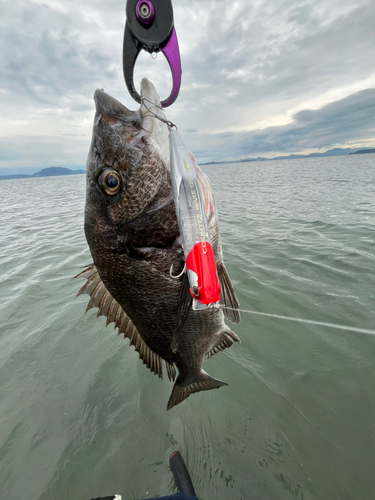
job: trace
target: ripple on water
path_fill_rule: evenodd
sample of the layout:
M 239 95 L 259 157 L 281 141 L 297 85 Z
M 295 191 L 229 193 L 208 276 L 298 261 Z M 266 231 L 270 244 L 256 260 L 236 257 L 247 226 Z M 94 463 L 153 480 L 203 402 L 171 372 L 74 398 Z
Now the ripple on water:
M 91 311 L 84 317 L 87 297 L 74 298 L 82 283 L 71 278 L 91 260 L 83 232 L 85 176 L 0 181 L 0 196 L 6 208 L 0 212 L 0 320 L 0 480 L 4 497 L 37 500 L 96 497 L 117 492 L 133 499 L 175 491 L 167 460 L 172 451 L 180 450 L 190 471 L 199 497 L 220 499 L 371 498 L 375 487 L 371 465 L 375 438 L 373 421 L 375 380 L 374 337 L 242 313 L 242 323 L 232 326 L 243 342 L 205 362 L 205 371 L 229 383 L 218 391 L 197 394 L 167 413 L 165 408 L 173 385 L 150 374 L 143 366 L 133 348 Z M 216 194 L 225 261 L 243 309 L 374 329 L 375 320 L 375 276 L 373 183 L 375 179 L 372 160 L 353 157 L 207 166 Z

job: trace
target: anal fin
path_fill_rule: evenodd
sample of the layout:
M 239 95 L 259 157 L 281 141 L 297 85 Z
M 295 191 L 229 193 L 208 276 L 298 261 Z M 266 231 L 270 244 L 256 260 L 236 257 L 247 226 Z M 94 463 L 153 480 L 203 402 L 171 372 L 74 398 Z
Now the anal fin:
M 236 342 L 241 343 L 240 338 L 231 330 L 226 326 L 216 345 L 209 351 L 205 354 L 204 361 L 205 361 L 215 354 L 219 352 L 224 350 L 232 345 Z

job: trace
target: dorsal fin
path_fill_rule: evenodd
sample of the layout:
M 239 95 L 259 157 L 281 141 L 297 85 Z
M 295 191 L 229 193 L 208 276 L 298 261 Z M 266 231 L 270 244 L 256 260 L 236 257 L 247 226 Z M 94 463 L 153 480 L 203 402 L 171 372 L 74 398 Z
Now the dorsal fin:
M 94 307 L 98 307 L 98 311 L 97 316 L 106 316 L 107 319 L 106 326 L 110 323 L 115 322 L 115 328 L 118 327 L 118 334 L 124 334 L 124 338 L 128 338 L 131 344 L 139 354 L 139 356 L 148 369 L 161 378 L 163 377 L 162 364 L 163 359 L 148 347 L 129 317 L 118 303 L 112 296 L 103 283 L 94 264 L 89 264 L 86 269 L 74 278 L 86 278 L 86 282 L 76 295 L 88 294 L 90 299 L 85 312 Z M 174 381 L 176 377 L 175 365 L 164 360 L 169 380 Z
M 210 351 L 205 354 L 204 361 L 205 361 L 215 354 L 219 352 L 224 350 L 232 345 L 236 342 L 242 343 L 241 342 L 240 338 L 231 330 L 226 326 L 217 343 Z
M 240 314 L 238 310 L 239 304 L 236 296 L 230 279 L 226 269 L 222 261 L 217 267 L 218 279 L 221 287 L 220 300 L 221 303 L 228 307 L 228 309 L 224 308 L 223 309 L 224 316 L 228 319 L 233 323 L 240 323 Z

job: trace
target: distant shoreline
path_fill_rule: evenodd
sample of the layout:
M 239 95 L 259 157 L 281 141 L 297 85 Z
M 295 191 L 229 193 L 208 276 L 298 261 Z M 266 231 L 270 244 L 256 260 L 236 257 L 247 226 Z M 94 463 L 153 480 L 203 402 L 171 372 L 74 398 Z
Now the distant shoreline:
M 352 155 L 355 154 L 360 154 L 375 153 L 375 149 L 371 149 L 367 150 L 359 150 L 353 153 L 348 153 Z
M 253 158 L 247 158 L 238 160 L 228 161 L 214 161 L 203 163 L 198 163 L 201 165 L 224 164 L 242 163 L 264 161 L 284 160 L 289 159 L 294 159 L 315 158 L 333 156 L 344 156 L 358 154 L 371 153 L 375 153 L 375 149 L 371 149 L 357 150 L 350 148 L 335 148 L 322 153 L 313 153 L 306 155 L 293 154 L 286 156 L 281 156 L 270 158 L 261 157 Z
M 375 153 L 375 149 L 371 149 L 355 150 L 351 148 L 334 148 L 336 149 L 329 150 L 323 153 L 313 153 L 306 155 L 293 154 L 286 156 L 281 156 L 270 158 L 261 157 L 253 158 L 248 158 L 230 161 L 215 161 L 200 163 L 199 164 L 203 166 L 207 165 L 228 164 L 279 160 L 294 159 L 315 158 L 333 156 L 343 156 Z M 58 176 L 84 174 L 87 172 L 82 169 L 74 170 L 63 167 L 49 167 L 43 169 L 36 173 L 32 174 L 20 174 L 0 175 L 0 180 L 5 180 L 29 178 L 34 178 Z
M 43 177 L 62 176 L 69 175 L 86 174 L 85 170 L 80 169 L 78 170 L 72 170 L 68 168 L 62 167 L 48 167 L 36 173 L 32 174 L 13 174 L 0 176 L 0 180 L 20 179 L 25 178 L 38 178 Z

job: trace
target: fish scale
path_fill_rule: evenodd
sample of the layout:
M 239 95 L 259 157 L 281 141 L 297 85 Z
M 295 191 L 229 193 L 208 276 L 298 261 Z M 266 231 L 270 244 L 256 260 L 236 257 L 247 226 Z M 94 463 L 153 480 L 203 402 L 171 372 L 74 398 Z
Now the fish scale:
M 140 110 L 133 113 L 103 91 L 96 91 L 94 98 L 96 107 L 92 142 L 87 162 L 87 188 L 85 214 L 85 232 L 94 263 L 79 275 L 87 280 L 79 292 L 91 295 L 87 309 L 98 307 L 98 315 L 106 315 L 108 324 L 113 322 L 135 348 L 144 364 L 159 377 L 163 376 L 162 359 L 169 379 L 175 382 L 167 407 L 171 408 L 196 392 L 210 390 L 227 384 L 208 375 L 202 368 L 203 361 L 241 340 L 225 325 L 224 314 L 234 322 L 239 322 L 238 302 L 223 262 L 216 207 L 209 181 L 192 158 L 203 197 L 221 292 L 221 302 L 232 309 L 225 312 L 221 309 L 212 307 L 199 311 L 192 310 L 189 288 L 185 286 L 186 273 L 175 279 L 169 275 L 171 266 L 180 273 L 183 267 L 184 259 L 174 204 L 168 160 L 165 152 L 168 148 L 168 127 L 156 118 L 162 114 L 159 98 L 152 84 L 144 78 L 141 85 L 142 95 L 156 105 L 152 108 L 153 116 L 142 105 Z M 179 340 L 172 351 L 171 344 L 177 332 Z

